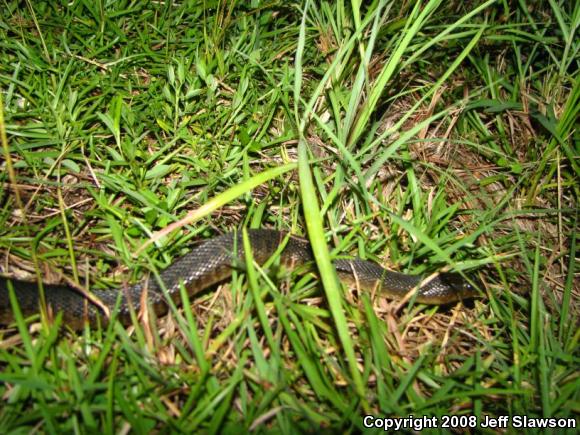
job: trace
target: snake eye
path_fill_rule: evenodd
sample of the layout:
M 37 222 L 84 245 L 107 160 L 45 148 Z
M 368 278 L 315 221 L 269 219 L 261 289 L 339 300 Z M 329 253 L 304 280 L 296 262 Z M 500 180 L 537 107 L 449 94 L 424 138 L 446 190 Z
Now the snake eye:
M 457 273 L 442 273 L 440 276 L 442 281 L 452 290 L 453 294 L 450 298 L 450 300 L 457 300 L 466 299 L 479 296 L 480 295 L 478 288 L 483 288 L 483 287 L 476 278 L 470 277 L 469 281 L 461 275 Z
M 470 281 L 464 280 L 463 292 L 463 297 L 476 297 L 480 295 L 479 289 L 483 290 L 483 284 L 478 279 L 474 277 L 470 277 Z

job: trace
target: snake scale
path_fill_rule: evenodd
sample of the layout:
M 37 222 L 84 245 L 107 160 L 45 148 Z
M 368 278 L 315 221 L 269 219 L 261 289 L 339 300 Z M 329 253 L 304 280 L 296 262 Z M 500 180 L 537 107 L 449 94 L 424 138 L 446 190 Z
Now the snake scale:
M 176 303 L 180 303 L 180 283 L 184 285 L 190 297 L 230 276 L 233 268 L 244 264 L 244 252 L 241 232 L 224 234 L 206 241 L 195 247 L 192 251 L 173 263 L 161 273 L 160 277 L 164 284 L 166 291 L 153 279 L 149 279 L 146 284 L 141 282 L 120 291 L 94 289 L 91 293 L 110 312 L 117 308 L 117 317 L 124 325 L 131 322 L 131 308 L 138 314 L 145 303 L 159 316 L 167 312 L 167 296 Z M 345 260 L 339 259 L 334 264 L 341 281 L 363 289 L 375 289 L 387 298 L 400 299 L 412 290 L 416 291 L 416 301 L 428 304 L 443 304 L 477 296 L 477 289 L 457 273 L 439 273 L 433 279 L 425 280 L 419 275 L 410 275 L 386 270 L 374 262 L 358 259 Z M 47 311 L 54 316 L 61 311 L 65 325 L 79 330 L 87 322 L 91 325 L 108 323 L 103 308 L 77 290 L 66 285 L 43 285 Z M 281 231 L 265 229 L 247 230 L 253 257 L 258 264 L 263 264 L 282 246 L 279 263 L 290 269 L 315 261 L 308 241 Z M 12 282 L 17 301 L 23 313 L 29 315 L 39 312 L 40 295 L 37 283 L 9 279 L 0 277 L 0 324 L 7 324 L 13 321 L 14 317 L 8 289 L 8 282 Z

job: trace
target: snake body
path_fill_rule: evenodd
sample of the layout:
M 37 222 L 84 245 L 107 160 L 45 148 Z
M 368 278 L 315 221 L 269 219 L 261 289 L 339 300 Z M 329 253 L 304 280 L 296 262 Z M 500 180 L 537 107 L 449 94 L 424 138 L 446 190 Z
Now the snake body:
M 45 302 L 48 314 L 62 313 L 64 323 L 74 329 L 81 329 L 86 321 L 91 325 L 108 323 L 104 312 L 117 310 L 116 316 L 124 325 L 131 322 L 131 309 L 138 314 L 145 303 L 159 315 L 166 313 L 168 297 L 178 304 L 180 300 L 180 286 L 182 282 L 190 297 L 215 284 L 229 278 L 233 268 L 245 265 L 242 233 L 227 233 L 206 241 L 172 264 L 161 273 L 160 277 L 163 282 L 165 290 L 153 279 L 116 291 L 96 289 L 90 293 L 100 302 L 96 303 L 74 288 L 64 285 L 43 285 Z M 386 270 L 374 262 L 358 259 L 346 260 L 335 260 L 334 264 L 340 279 L 363 289 L 375 289 L 381 294 L 390 298 L 399 299 L 416 289 L 416 301 L 428 304 L 445 304 L 478 295 L 476 289 L 461 276 L 453 273 L 441 273 L 426 282 L 421 275 L 410 275 Z M 259 229 L 247 231 L 253 257 L 258 264 L 262 264 L 282 247 L 279 262 L 289 269 L 314 261 L 311 246 L 307 240 L 277 230 Z M 8 282 L 12 282 L 18 304 L 24 315 L 38 313 L 41 299 L 37 283 L 0 278 L 0 324 L 7 324 L 15 320 L 9 296 Z

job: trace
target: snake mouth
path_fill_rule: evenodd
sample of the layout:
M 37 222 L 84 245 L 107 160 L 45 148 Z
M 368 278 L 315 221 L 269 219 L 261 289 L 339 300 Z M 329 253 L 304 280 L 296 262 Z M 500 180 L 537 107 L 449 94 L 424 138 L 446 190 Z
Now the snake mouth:
M 458 273 L 440 273 L 440 281 L 449 286 L 454 292 L 456 296 L 456 300 L 460 300 L 472 298 L 482 297 L 482 290 L 484 287 L 481 281 L 477 277 L 469 276 L 467 280 L 465 276 Z

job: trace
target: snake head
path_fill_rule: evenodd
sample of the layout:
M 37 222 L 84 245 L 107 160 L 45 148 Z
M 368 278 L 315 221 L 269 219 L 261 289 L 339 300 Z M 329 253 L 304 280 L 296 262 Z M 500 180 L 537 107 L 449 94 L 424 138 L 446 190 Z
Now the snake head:
M 453 294 L 450 298 L 449 302 L 472 298 L 481 296 L 481 291 L 484 287 L 481 281 L 474 277 L 469 277 L 469 281 L 465 277 L 457 273 L 441 273 L 439 276 L 440 281 L 446 285 L 451 289 Z

